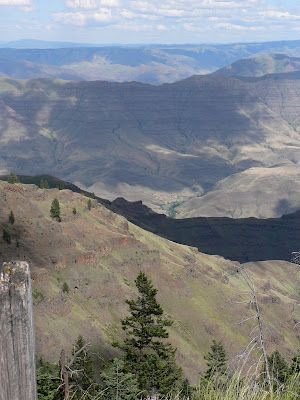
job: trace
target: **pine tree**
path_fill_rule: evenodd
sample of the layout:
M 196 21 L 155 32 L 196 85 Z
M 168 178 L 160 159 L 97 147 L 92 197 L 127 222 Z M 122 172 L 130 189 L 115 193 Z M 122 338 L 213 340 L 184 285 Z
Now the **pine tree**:
M 11 211 L 9 215 L 9 222 L 12 226 L 15 222 L 15 219 L 13 211 Z
M 104 399 L 109 400 L 137 400 L 139 392 L 138 383 L 136 377 L 131 373 L 126 371 L 124 360 L 115 358 L 110 364 L 101 374 L 101 378 L 103 383 L 103 387 Z
M 287 363 L 283 356 L 278 352 L 280 351 L 274 351 L 268 358 L 268 359 L 273 386 L 274 391 L 281 387 L 286 383 L 289 376 L 289 368 Z
M 11 172 L 8 178 L 8 183 L 12 184 L 19 183 L 19 179 L 16 174 L 12 172 L 12 174 Z
M 37 384 L 38 400 L 63 400 L 63 396 L 59 388 L 61 382 L 60 373 L 60 369 L 58 365 L 48 363 L 40 359 L 37 368 Z
M 217 341 L 213 340 L 213 343 L 209 352 L 204 358 L 206 361 L 207 366 L 207 370 L 204 377 L 208 380 L 211 380 L 215 378 L 223 380 L 226 378 L 227 372 L 227 359 L 226 352 L 222 343 Z
M 92 207 L 92 203 L 91 199 L 88 199 L 87 206 L 89 211 L 90 211 Z
M 79 336 L 74 346 L 73 345 L 72 355 L 74 359 L 71 366 L 71 370 L 75 372 L 71 376 L 70 382 L 75 398 L 82 398 L 82 395 L 89 393 L 91 396 L 95 389 L 93 368 L 93 363 L 85 341 L 82 336 Z
M 62 292 L 66 294 L 68 294 L 70 291 L 69 285 L 65 282 L 64 281 L 62 288 Z
M 169 336 L 167 328 L 172 325 L 172 320 L 163 317 L 163 310 L 156 300 L 157 291 L 145 274 L 141 272 L 135 281 L 139 294 L 137 300 L 128 300 L 130 315 L 122 321 L 122 325 L 123 329 L 126 333 L 126 337 L 123 343 L 117 346 L 125 352 L 125 364 L 128 371 L 134 373 L 137 377 L 140 390 L 147 394 L 151 393 L 154 390 L 163 395 L 169 393 L 173 390 L 177 390 L 182 381 L 182 370 L 176 365 L 175 356 L 176 351 L 169 343 L 164 342 Z
M 49 189 L 49 185 L 47 180 L 42 178 L 40 182 L 39 188 L 40 187 L 42 189 Z
M 192 399 L 193 392 L 192 394 L 192 388 L 188 379 L 184 379 L 180 392 L 181 396 L 185 399 L 187 399 L 185 400 Z
M 50 213 L 51 218 L 57 220 L 55 221 L 61 222 L 60 209 L 60 205 L 58 199 L 55 198 L 52 202 L 51 206 Z
M 77 210 L 74 206 L 72 213 L 73 211 L 73 215 L 76 215 L 77 214 Z
M 6 243 L 11 244 L 11 236 L 9 232 L 5 229 L 3 227 L 3 236 L 2 234 L 3 239 Z
M 290 368 L 290 374 L 300 374 L 300 351 L 298 350 L 297 354 L 292 358 L 292 362 Z

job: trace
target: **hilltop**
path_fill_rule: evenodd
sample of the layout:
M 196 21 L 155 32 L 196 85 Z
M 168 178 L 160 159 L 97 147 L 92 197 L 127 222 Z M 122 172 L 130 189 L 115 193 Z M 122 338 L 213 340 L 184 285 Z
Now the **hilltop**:
M 255 56 L 244 59 L 239 60 L 228 66 L 222 68 L 215 72 L 214 73 L 215 76 L 229 76 L 252 77 L 261 77 L 268 74 L 276 74 L 294 72 L 300 70 L 300 58 L 291 56 L 286 54 L 260 54 Z
M 10 232 L 11 244 L 1 239 L 0 262 L 12 259 L 24 259 L 30 261 L 32 269 L 38 354 L 56 361 L 62 346 L 68 350 L 78 334 L 83 334 L 104 355 L 113 354 L 110 344 L 120 333 L 119 321 L 126 311 L 125 299 L 134 295 L 134 278 L 141 269 L 151 277 L 159 291 L 159 299 L 167 313 L 175 322 L 171 332 L 172 343 L 178 348 L 178 360 L 192 380 L 196 381 L 198 372 L 204 367 L 203 353 L 209 348 L 213 337 L 223 340 L 231 356 L 235 355 L 247 344 L 250 325 L 236 325 L 248 312 L 244 305 L 234 303 L 238 299 L 243 299 L 245 287 L 237 271 L 240 264 L 215 256 L 204 255 L 193 248 L 174 243 L 139 228 L 95 201 L 90 212 L 87 207 L 87 197 L 69 190 L 41 189 L 34 185 L 10 184 L 0 181 L 0 228 Z M 298 276 L 296 266 L 286 262 L 270 261 L 243 265 L 252 274 L 259 291 L 259 297 L 268 325 L 269 350 L 278 348 L 288 355 L 297 347 L 297 337 L 294 328 L 300 317 L 295 306 L 298 302 Z M 62 223 L 54 222 L 48 215 L 53 198 L 59 198 L 62 210 Z M 7 219 L 11 209 L 15 213 L 15 225 L 10 225 Z M 75 216 L 72 211 L 75 206 L 77 211 Z M 62 291 L 67 284 L 68 290 Z

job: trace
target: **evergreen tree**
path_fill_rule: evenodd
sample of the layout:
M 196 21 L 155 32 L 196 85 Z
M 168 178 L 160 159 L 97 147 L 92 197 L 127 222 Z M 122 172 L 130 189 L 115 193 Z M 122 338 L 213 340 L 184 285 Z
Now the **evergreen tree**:
M 9 215 L 9 222 L 12 226 L 15 222 L 15 219 L 13 211 L 11 211 Z
M 73 215 L 76 215 L 77 214 L 77 210 L 74 206 L 72 213 L 73 211 Z
M 188 379 L 184 379 L 181 390 L 180 391 L 182 397 L 187 400 L 190 399 L 192 399 L 192 388 Z
M 278 352 L 280 351 L 274 351 L 268 358 L 269 365 L 271 376 L 273 382 L 273 386 L 274 390 L 276 390 L 283 387 L 283 385 L 287 382 L 289 375 L 289 368 L 287 363 L 283 356 Z
M 64 281 L 62 288 L 62 292 L 66 294 L 68 294 L 70 290 L 69 287 L 69 285 L 65 282 Z
M 58 365 L 51 364 L 46 362 L 41 359 L 38 364 L 37 369 L 37 384 L 38 400 L 63 400 L 63 396 L 59 388 L 61 383 L 60 374 L 60 369 Z
M 140 390 L 147 394 L 151 393 L 154 390 L 161 394 L 168 394 L 173 390 L 177 390 L 181 383 L 182 377 L 181 369 L 176 365 L 175 356 L 175 350 L 169 343 L 164 342 L 169 336 L 167 328 L 172 325 L 172 321 L 163 317 L 163 310 L 156 300 L 157 291 L 144 273 L 140 272 L 135 282 L 139 295 L 136 300 L 128 300 L 130 315 L 122 321 L 122 325 L 123 329 L 126 333 L 126 337 L 123 343 L 117 346 L 125 352 L 125 364 L 128 371 L 134 373 L 137 377 Z
M 42 189 L 49 189 L 49 185 L 47 180 L 42 178 L 40 182 L 39 188 L 40 187 Z
M 60 209 L 60 205 L 58 199 L 55 198 L 52 202 L 51 206 L 50 213 L 51 218 L 57 220 L 55 221 L 61 222 Z
M 5 229 L 3 227 L 3 236 L 2 234 L 3 239 L 6 243 L 11 244 L 11 236 L 9 232 Z
M 136 377 L 131 373 L 126 371 L 125 365 L 123 360 L 115 358 L 110 364 L 101 374 L 101 376 L 103 387 L 103 396 L 105 400 L 135 400 L 139 398 L 138 396 L 139 392 L 138 383 Z
M 8 178 L 8 183 L 15 184 L 15 183 L 19 183 L 19 179 L 16 174 L 12 172 L 12 174 L 11 172 Z
M 297 354 L 292 358 L 292 362 L 290 368 L 290 374 L 300 374 L 300 351 L 298 350 Z
M 227 359 L 226 352 L 222 343 L 217 341 L 213 340 L 210 351 L 208 353 L 204 358 L 206 361 L 207 366 L 207 370 L 204 377 L 208 380 L 215 379 L 215 378 L 223 380 L 227 374 Z
M 90 211 L 92 207 L 92 202 L 90 198 L 89 197 L 87 204 L 88 210 Z
M 85 342 L 82 336 L 79 336 L 73 348 L 72 353 L 74 360 L 72 363 L 71 368 L 74 372 L 71 376 L 70 382 L 72 386 L 72 390 L 75 395 L 75 398 L 82 398 L 82 395 L 89 393 L 91 396 L 95 388 L 93 373 L 93 363 L 89 352 Z

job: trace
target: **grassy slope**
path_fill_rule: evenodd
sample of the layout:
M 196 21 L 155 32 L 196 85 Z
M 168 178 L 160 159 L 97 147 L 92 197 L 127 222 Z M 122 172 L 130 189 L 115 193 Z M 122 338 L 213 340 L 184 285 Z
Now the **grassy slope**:
M 101 205 L 97 205 L 89 212 L 87 208 L 87 197 L 65 190 L 43 190 L 31 185 L 11 185 L 0 181 L 0 224 L 11 232 L 13 238 L 11 246 L 0 241 L 1 260 L 16 259 L 27 259 L 31 261 L 34 289 L 38 352 L 53 360 L 57 358 L 62 347 L 69 348 L 79 333 L 87 337 L 106 354 L 113 352 L 110 343 L 120 335 L 119 319 L 127 312 L 123 301 L 135 293 L 133 281 L 138 271 L 143 270 L 152 278 L 159 291 L 159 298 L 165 310 L 175 321 L 171 334 L 172 341 L 178 348 L 178 359 L 190 377 L 195 380 L 204 363 L 203 354 L 208 348 L 213 337 L 224 340 L 231 355 L 235 355 L 248 341 L 247 332 L 252 324 L 241 327 L 235 323 L 249 314 L 248 308 L 231 302 L 245 296 L 241 291 L 246 289 L 240 279 L 235 277 L 229 279 L 228 275 L 235 271 L 238 264 L 220 258 L 199 253 L 195 249 L 173 243 L 128 223 L 125 219 L 111 212 Z M 263 310 L 269 323 L 270 350 L 278 347 L 287 352 L 297 346 L 295 323 L 300 316 L 293 310 L 298 296 L 298 280 L 296 266 L 283 262 L 268 262 L 248 265 L 260 290 Z M 55 196 L 61 202 L 63 222 L 59 224 L 49 218 L 50 205 Z M 16 222 L 13 227 L 6 225 L 10 208 L 14 211 Z M 62 292 L 64 281 L 70 289 L 69 295 Z M 79 215 L 72 215 L 73 206 L 77 208 Z M 18 237 L 19 247 L 15 246 Z

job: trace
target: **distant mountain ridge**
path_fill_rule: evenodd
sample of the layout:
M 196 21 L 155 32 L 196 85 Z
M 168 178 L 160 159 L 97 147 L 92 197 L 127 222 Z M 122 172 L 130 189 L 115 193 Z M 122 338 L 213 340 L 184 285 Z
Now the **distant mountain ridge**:
M 54 78 L 70 80 L 102 80 L 123 82 L 128 81 L 136 81 L 154 84 L 173 82 L 198 74 L 207 74 L 229 65 L 241 59 L 272 53 L 282 53 L 292 57 L 300 56 L 300 41 L 291 41 L 256 43 L 243 43 L 215 45 L 206 44 L 166 45 L 105 45 L 100 46 L 87 44 L 58 42 L 49 42 L 25 40 L 4 44 L 0 50 L 0 75 L 18 79 L 45 78 Z
M 50 49 L 63 48 L 86 47 L 95 47 L 95 44 L 81 43 L 70 42 L 52 41 L 47 41 L 35 39 L 23 39 L 19 40 L 5 42 L 0 42 L 0 48 L 27 49 Z
M 294 57 L 284 54 L 263 54 L 248 58 L 239 60 L 228 66 L 224 67 L 213 73 L 213 75 L 217 76 L 221 76 L 250 77 L 261 77 L 268 74 L 292 73 L 300 71 L 300 57 Z

